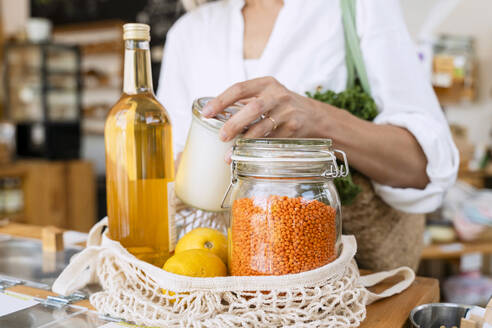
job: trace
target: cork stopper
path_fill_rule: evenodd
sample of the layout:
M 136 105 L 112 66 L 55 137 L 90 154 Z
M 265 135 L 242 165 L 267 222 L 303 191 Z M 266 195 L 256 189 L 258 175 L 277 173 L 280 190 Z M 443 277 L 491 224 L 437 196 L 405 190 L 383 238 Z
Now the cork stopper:
M 130 23 L 128 24 L 124 24 L 123 27 L 123 32 L 124 30 L 123 36 L 124 40 L 133 40 L 150 41 L 150 26 L 146 24 L 134 23 Z

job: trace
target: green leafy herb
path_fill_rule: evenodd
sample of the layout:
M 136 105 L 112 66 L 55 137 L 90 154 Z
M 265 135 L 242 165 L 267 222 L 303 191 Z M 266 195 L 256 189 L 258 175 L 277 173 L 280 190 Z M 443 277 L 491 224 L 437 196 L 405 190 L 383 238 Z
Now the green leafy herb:
M 320 88 L 313 94 L 306 92 L 307 96 L 314 99 L 348 111 L 353 115 L 363 120 L 372 121 L 378 114 L 377 106 L 371 96 L 364 92 L 357 82 L 355 87 L 346 89 L 345 91 L 339 93 L 329 90 L 322 92 Z M 335 184 L 341 200 L 342 205 L 350 205 L 361 191 L 361 188 L 353 182 L 351 175 L 344 177 L 335 179 Z
M 371 121 L 377 116 L 378 112 L 377 107 L 372 97 L 365 93 L 359 85 L 356 85 L 355 87 L 348 89 L 339 93 L 329 90 L 322 92 L 319 89 L 313 94 L 306 92 L 307 96 L 314 99 L 348 111 L 357 117 L 364 120 Z
M 345 177 L 335 178 L 334 182 L 338 192 L 342 205 L 350 205 L 355 199 L 358 194 L 362 191 L 361 187 L 354 183 L 350 174 Z

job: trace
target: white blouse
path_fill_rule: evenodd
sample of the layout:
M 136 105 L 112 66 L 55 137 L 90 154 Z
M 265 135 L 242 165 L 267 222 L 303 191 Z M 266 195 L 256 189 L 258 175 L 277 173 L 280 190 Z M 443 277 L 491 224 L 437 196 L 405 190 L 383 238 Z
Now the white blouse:
M 243 57 L 243 19 L 241 11 L 245 0 L 223 0 L 205 4 L 181 17 L 170 30 L 168 34 L 157 96 L 169 112 L 173 126 L 174 148 L 175 155 L 183 150 L 191 120 L 191 103 L 197 97 L 218 95 L 234 83 L 261 76 L 272 76 L 289 89 L 300 94 L 314 90 L 319 86 L 339 92 L 345 89 L 347 74 L 346 69 L 343 30 L 339 0 L 285 0 L 269 40 L 260 59 L 246 72 L 245 61 Z M 455 182 L 459 160 L 458 153 L 451 137 L 448 125 L 429 82 L 425 77 L 406 27 L 398 0 L 358 0 L 356 21 L 362 51 L 373 95 L 380 112 L 374 122 L 378 124 L 390 124 L 406 128 L 415 136 L 428 159 L 427 172 L 430 182 L 424 190 L 408 188 L 396 188 L 374 183 L 375 191 L 389 204 L 395 208 L 412 213 L 422 213 L 432 211 L 439 206 L 447 189 Z
M 244 59 L 244 64 L 245 76 L 247 80 L 254 78 L 256 76 L 258 69 L 259 64 L 260 66 L 260 59 Z

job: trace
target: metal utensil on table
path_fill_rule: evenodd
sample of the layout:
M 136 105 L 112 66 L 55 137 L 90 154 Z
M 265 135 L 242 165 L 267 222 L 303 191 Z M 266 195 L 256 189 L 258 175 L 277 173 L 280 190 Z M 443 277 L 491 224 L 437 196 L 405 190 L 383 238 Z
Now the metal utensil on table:
M 71 327 L 84 328 L 94 328 L 102 326 L 110 321 L 101 318 L 98 314 L 85 308 L 76 306 L 57 306 L 40 303 L 37 305 L 0 317 L 0 327 L 5 328 L 35 328 L 39 327 L 60 328 L 67 328 Z
M 0 328 L 71 328 L 75 327 L 80 328 L 94 328 L 101 327 L 110 322 L 118 323 L 123 321 L 119 319 L 101 315 L 84 307 L 70 304 L 87 296 L 78 292 L 65 297 L 61 296 L 49 296 L 45 299 L 33 297 L 34 305 L 29 304 L 23 309 L 0 316 Z M 16 295 L 11 293 L 7 295 L 17 298 L 22 297 L 20 294 Z
M 40 240 L 33 240 L 14 237 L 0 241 L 0 277 L 14 277 L 16 279 L 35 282 L 43 284 L 49 288 L 60 273 L 68 264 L 71 256 L 80 251 L 77 249 L 67 248 L 60 252 L 53 253 L 53 256 L 48 259 L 43 254 Z M 46 263 L 47 260 L 52 260 L 50 263 Z M 35 286 L 42 288 L 41 286 Z
M 470 309 L 470 306 L 462 305 L 451 303 L 432 303 L 418 306 L 413 309 L 410 314 L 409 319 L 411 327 L 416 328 L 440 328 L 444 326 L 445 328 L 459 327 L 461 318 L 465 316 L 467 311 Z

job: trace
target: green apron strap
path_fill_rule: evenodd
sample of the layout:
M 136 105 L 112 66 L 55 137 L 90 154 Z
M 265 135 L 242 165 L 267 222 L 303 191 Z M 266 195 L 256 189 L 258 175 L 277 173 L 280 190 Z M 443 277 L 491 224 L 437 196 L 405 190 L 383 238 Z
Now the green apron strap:
M 358 77 L 363 89 L 367 94 L 371 95 L 370 87 L 360 46 L 360 41 L 356 29 L 356 0 L 340 0 L 342 16 L 342 22 L 344 27 L 344 31 L 346 55 L 347 77 L 347 89 L 355 86 L 356 75 Z

